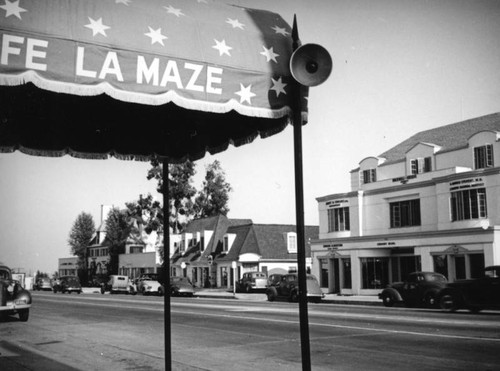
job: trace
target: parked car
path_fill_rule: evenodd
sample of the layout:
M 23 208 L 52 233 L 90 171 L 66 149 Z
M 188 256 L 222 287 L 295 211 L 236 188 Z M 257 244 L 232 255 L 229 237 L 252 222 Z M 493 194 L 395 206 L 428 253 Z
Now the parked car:
M 298 301 L 299 295 L 298 273 L 287 274 L 282 275 L 280 282 L 272 286 L 266 287 L 266 294 L 269 301 L 273 301 L 279 298 L 285 298 L 290 301 Z M 308 274 L 306 276 L 306 283 L 307 297 L 309 301 L 320 302 L 324 295 L 321 289 L 318 281 L 314 275 Z
M 437 307 L 437 296 L 440 290 L 444 288 L 447 282 L 446 276 L 433 272 L 414 272 L 409 274 L 407 280 L 402 282 L 396 282 L 389 285 L 378 295 L 385 307 L 391 307 L 398 303 L 404 303 L 405 306 L 412 307 L 426 307 L 433 308 Z
M 150 273 L 148 274 L 144 274 L 139 277 L 136 281 L 137 291 L 144 295 L 153 294 L 159 295 L 163 295 L 164 291 L 162 286 L 159 281 L 159 274 Z
M 173 296 L 193 296 L 194 292 L 194 287 L 190 280 L 188 278 L 184 277 L 174 276 L 176 277 L 170 277 L 170 295 Z
M 447 284 L 445 288 L 439 293 L 439 304 L 441 308 L 446 311 L 453 312 L 459 309 L 467 309 L 474 313 L 477 313 L 486 308 L 500 308 L 500 266 L 490 266 L 485 268 L 483 276 L 480 278 L 464 280 L 459 280 Z
M 73 292 L 80 294 L 82 293 L 82 288 L 78 276 L 63 276 L 54 282 L 52 289 L 55 294 L 58 292 L 71 294 Z
M 52 286 L 51 279 L 47 277 L 44 277 L 37 279 L 34 285 L 34 289 L 38 291 L 42 290 L 46 290 L 50 291 L 52 290 Z
M 267 275 L 262 272 L 248 272 L 243 274 L 242 278 L 236 282 L 236 291 L 241 292 L 245 292 L 249 293 L 255 290 L 265 290 L 267 283 Z
M 29 312 L 32 302 L 32 298 L 30 293 L 22 287 L 18 281 L 12 279 L 12 271 L 6 266 L 0 266 L 0 319 L 5 316 L 14 314 L 18 314 L 20 321 L 27 322 L 29 317 Z
M 111 275 L 107 283 L 102 284 L 101 289 L 101 295 L 108 291 L 112 294 L 122 293 L 135 295 L 137 292 L 135 284 L 132 283 L 128 276 L 118 275 Z

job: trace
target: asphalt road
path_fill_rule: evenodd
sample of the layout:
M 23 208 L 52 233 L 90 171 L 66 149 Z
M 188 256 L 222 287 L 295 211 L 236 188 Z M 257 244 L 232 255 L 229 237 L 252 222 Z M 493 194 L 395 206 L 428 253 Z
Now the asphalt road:
M 500 370 L 500 312 L 486 312 L 476 315 L 465 312 L 451 314 L 430 310 L 330 304 L 309 304 L 309 319 L 312 370 Z M 19 322 L 15 317 L 0 323 L 0 370 L 164 370 L 163 299 L 154 297 L 87 294 L 75 295 L 36 292 L 28 323 Z M 301 370 L 300 334 L 297 303 L 189 298 L 172 298 L 172 370 Z

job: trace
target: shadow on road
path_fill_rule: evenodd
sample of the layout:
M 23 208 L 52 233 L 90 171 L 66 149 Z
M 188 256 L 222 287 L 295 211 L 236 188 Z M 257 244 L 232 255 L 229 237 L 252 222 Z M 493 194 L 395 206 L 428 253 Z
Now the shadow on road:
M 76 371 L 77 369 L 44 356 L 38 352 L 34 352 L 15 344 L 4 341 L 0 341 L 0 370 L 5 371 L 33 370 L 42 371 Z

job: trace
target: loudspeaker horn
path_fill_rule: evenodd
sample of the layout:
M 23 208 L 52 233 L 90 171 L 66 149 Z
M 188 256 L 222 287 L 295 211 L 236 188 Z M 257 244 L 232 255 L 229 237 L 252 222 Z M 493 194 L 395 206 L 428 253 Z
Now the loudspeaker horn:
M 292 55 L 290 61 L 290 67 L 291 73 L 295 80 L 301 84 L 309 87 L 318 85 L 324 82 L 330 75 L 332 68 L 332 58 L 325 48 L 316 44 L 305 44 L 296 49 Z

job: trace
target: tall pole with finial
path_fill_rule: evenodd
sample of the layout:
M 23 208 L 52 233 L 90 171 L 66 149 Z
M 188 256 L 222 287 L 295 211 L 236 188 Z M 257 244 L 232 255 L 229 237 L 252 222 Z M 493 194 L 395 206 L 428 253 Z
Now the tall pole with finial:
M 293 115 L 294 137 L 294 149 L 295 183 L 296 213 L 297 235 L 297 248 L 298 271 L 299 285 L 299 306 L 300 328 L 301 344 L 302 366 L 303 371 L 311 371 L 308 313 L 306 280 L 305 247 L 304 205 L 303 188 L 302 146 L 302 108 L 301 93 L 302 85 L 298 82 L 294 80 L 293 87 Z M 293 50 L 297 50 L 301 45 L 298 34 L 296 15 L 294 15 L 292 34 Z

